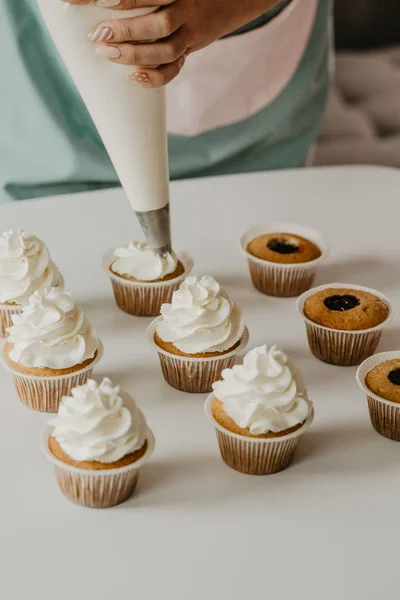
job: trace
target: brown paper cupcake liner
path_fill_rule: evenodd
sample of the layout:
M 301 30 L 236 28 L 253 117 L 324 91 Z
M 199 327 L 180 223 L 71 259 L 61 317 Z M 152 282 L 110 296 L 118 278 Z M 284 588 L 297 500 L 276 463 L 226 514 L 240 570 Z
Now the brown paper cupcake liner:
M 280 269 L 267 263 L 261 264 L 250 259 L 248 261 L 250 274 L 254 285 L 259 291 L 267 295 L 278 297 L 294 297 L 300 295 L 311 287 L 315 278 L 317 270 L 316 268 L 297 268 L 296 270 L 284 269 Z
M 103 347 L 100 342 L 95 359 L 88 365 L 79 371 L 57 377 L 43 377 L 23 374 L 12 368 L 4 359 L 4 344 L 0 351 L 1 361 L 3 365 L 12 375 L 17 394 L 21 402 L 27 407 L 36 411 L 52 413 L 57 412 L 61 400 L 64 395 L 70 395 L 72 389 L 77 386 L 85 384 L 91 376 L 94 367 L 101 359 L 103 355 Z
M 73 503 L 90 508 L 106 508 L 118 505 L 128 500 L 135 490 L 139 477 L 140 469 L 154 452 L 155 442 L 154 436 L 149 428 L 147 432 L 147 449 L 144 455 L 136 462 L 118 469 L 103 470 L 95 471 L 80 469 L 64 463 L 55 457 L 48 448 L 48 441 L 53 428 L 47 427 L 42 440 L 42 448 L 45 455 L 53 464 L 57 480 L 62 493 Z
M 230 368 L 234 365 L 237 355 L 248 345 L 249 335 L 247 328 L 245 328 L 239 345 L 235 349 L 224 355 L 210 358 L 201 358 L 183 357 L 172 354 L 162 349 L 155 343 L 154 337 L 160 317 L 152 322 L 147 331 L 147 335 L 149 343 L 154 346 L 157 350 L 163 374 L 167 383 L 180 391 L 192 393 L 207 393 L 211 392 L 213 383 L 221 378 L 222 371 L 226 368 Z
M 68 469 L 61 466 L 56 466 L 54 470 L 56 475 L 59 486 L 64 495 L 73 503 L 90 508 L 108 508 L 122 503 L 128 499 L 133 493 L 136 487 L 139 476 L 139 470 L 133 470 L 123 474 L 114 474 L 107 477 L 99 478 L 95 475 L 88 474 L 83 471 L 81 473 L 71 472 Z
M 282 297 L 294 297 L 301 294 L 312 286 L 319 266 L 328 256 L 329 250 L 326 240 L 320 233 L 312 228 L 285 222 L 273 222 L 268 224 L 255 226 L 242 235 L 240 242 L 241 251 L 246 256 L 252 281 L 257 290 L 269 296 Z M 284 264 L 269 262 L 258 258 L 250 254 L 247 250 L 248 244 L 255 238 L 268 232 L 288 232 L 302 236 L 314 242 L 321 249 L 321 256 L 314 260 L 306 263 Z
M 355 336 L 348 332 L 338 331 L 318 328 L 309 323 L 306 323 L 307 336 L 311 351 L 315 357 L 324 362 L 338 366 L 356 366 L 374 353 L 379 343 L 383 331 L 374 331 L 369 333 L 365 333 Z
M 206 362 L 199 359 L 196 361 L 187 362 L 176 356 L 169 356 L 159 353 L 159 357 L 163 374 L 165 379 L 169 385 L 181 391 L 192 393 L 209 393 L 212 389 L 212 384 L 221 378 L 222 371 L 227 368 L 231 368 L 234 364 L 236 359 L 236 355 L 226 358 L 221 357 L 211 362 Z
M 276 473 L 285 469 L 292 463 L 299 440 L 299 437 L 285 440 L 271 444 L 254 444 L 250 441 L 245 439 L 239 440 L 217 430 L 216 433 L 221 456 L 225 463 L 233 469 L 242 473 L 254 475 L 266 475 Z
M 110 268 L 115 259 L 114 250 L 110 250 L 103 256 L 103 266 L 109 276 L 112 286 L 116 303 L 121 310 L 128 314 L 141 317 L 150 317 L 159 316 L 162 304 L 171 302 L 173 293 L 178 290 L 183 281 L 188 277 L 193 267 L 193 260 L 184 252 L 177 250 L 176 253 L 179 260 L 184 266 L 184 273 L 178 277 L 164 282 L 137 282 L 125 279 L 113 273 Z
M 29 408 L 36 411 L 52 413 L 57 412 L 61 399 L 65 395 L 70 395 L 72 389 L 77 386 L 85 384 L 92 375 L 92 368 L 82 373 L 76 373 L 65 379 L 55 380 L 43 378 L 38 378 L 34 379 L 26 378 L 23 374 L 19 375 L 13 375 L 14 384 L 19 398 L 24 405 Z
M 211 394 L 206 401 L 205 406 L 206 417 L 214 425 L 221 457 L 226 464 L 233 469 L 242 473 L 253 475 L 267 475 L 279 472 L 287 468 L 293 460 L 301 436 L 308 428 L 314 419 L 314 413 L 311 402 L 309 416 L 301 428 L 285 436 L 273 438 L 253 438 L 241 436 L 223 428 L 214 418 L 211 411 L 211 405 L 215 394 Z M 304 396 L 308 397 L 305 389 Z
M 119 281 L 112 279 L 111 281 L 116 302 L 119 308 L 123 311 L 131 315 L 145 317 L 153 317 L 159 315 L 163 303 L 171 303 L 173 292 L 179 289 L 182 279 L 177 280 L 173 283 L 155 287 L 151 285 L 143 287 L 134 287 L 125 283 L 124 280 Z
M 361 390 L 366 394 L 369 413 L 372 425 L 377 432 L 388 439 L 396 441 L 400 441 L 400 404 L 381 398 L 370 390 L 365 382 L 366 375 L 374 368 L 380 364 L 389 360 L 400 358 L 400 351 L 390 351 L 377 354 L 366 359 L 359 367 L 357 371 L 356 378 L 358 384 Z
M 369 412 L 372 424 L 375 430 L 383 436 L 392 440 L 400 441 L 400 405 L 395 406 L 386 404 L 368 395 L 367 397 Z
M 361 286 L 343 283 L 332 283 L 328 285 L 319 286 L 305 292 L 297 301 L 297 310 L 304 320 L 309 344 L 311 351 L 316 358 L 327 363 L 338 366 L 355 366 L 359 365 L 376 351 L 384 328 L 389 324 L 393 316 L 391 304 L 387 297 L 375 290 Z M 368 292 L 382 299 L 389 308 L 389 314 L 385 321 L 373 328 L 366 330 L 347 331 L 331 329 L 310 321 L 304 313 L 304 306 L 307 299 L 311 296 L 327 288 L 346 288 Z
M 0 338 L 5 338 L 8 334 L 6 330 L 13 325 L 12 318 L 13 315 L 22 313 L 22 308 L 8 307 L 3 305 L 0 309 Z

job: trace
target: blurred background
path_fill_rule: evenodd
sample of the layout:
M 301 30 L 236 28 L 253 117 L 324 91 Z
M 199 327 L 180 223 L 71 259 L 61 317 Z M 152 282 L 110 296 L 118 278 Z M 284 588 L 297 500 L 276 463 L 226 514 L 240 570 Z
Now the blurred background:
M 335 35 L 336 55 L 334 81 L 324 125 L 313 162 L 316 165 L 361 164 L 375 164 L 400 167 L 400 0 L 335 0 Z

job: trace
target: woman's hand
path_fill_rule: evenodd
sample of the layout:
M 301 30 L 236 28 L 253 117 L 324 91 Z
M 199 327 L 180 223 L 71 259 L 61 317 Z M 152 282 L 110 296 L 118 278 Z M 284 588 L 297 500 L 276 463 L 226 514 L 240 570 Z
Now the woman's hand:
M 160 9 L 146 16 L 116 19 L 99 23 L 96 28 L 89 33 L 89 40 L 96 45 L 96 54 L 113 62 L 134 66 L 131 76 L 133 81 L 146 87 L 159 87 L 168 83 L 178 75 L 188 54 L 205 47 L 220 38 L 261 15 L 280 0 L 98 0 L 94 2 L 95 6 L 124 10 L 156 5 Z M 92 0 L 64 0 L 72 4 L 86 4 Z

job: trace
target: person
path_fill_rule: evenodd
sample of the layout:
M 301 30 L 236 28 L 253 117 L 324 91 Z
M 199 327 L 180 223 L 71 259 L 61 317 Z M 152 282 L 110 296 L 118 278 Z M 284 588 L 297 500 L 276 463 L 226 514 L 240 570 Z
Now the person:
M 170 171 L 172 179 L 304 166 L 317 136 L 324 111 L 329 84 L 331 0 L 152 0 L 97 0 L 94 4 L 122 11 L 150 4 L 160 9 L 142 17 L 117 19 L 99 24 L 94 31 L 88 32 L 88 39 L 100 59 L 130 65 L 132 85 L 154 87 L 167 85 Z M 35 0 L 3 0 L 5 8 L 0 24 L 3 53 L 0 70 L 1 76 L 0 201 L 15 200 L 116 186 L 118 179 L 95 127 L 42 21 Z M 94 0 L 63 0 L 73 4 L 81 4 Z

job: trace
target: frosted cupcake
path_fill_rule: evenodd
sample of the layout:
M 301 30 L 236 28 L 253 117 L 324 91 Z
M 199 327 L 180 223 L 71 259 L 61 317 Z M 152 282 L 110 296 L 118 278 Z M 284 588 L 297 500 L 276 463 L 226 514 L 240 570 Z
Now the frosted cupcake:
M 4 232 L 0 238 L 0 337 L 4 337 L 6 329 L 12 325 L 11 315 L 20 313 L 23 307 L 28 301 L 30 296 L 35 292 L 50 286 L 63 286 L 63 279 L 57 268 L 51 260 L 46 245 L 38 238 L 19 229 Z
M 3 345 L 2 360 L 5 367 L 12 373 L 17 392 L 23 404 L 35 410 L 50 412 L 56 412 L 62 396 L 69 393 L 73 387 L 85 383 L 91 375 L 92 369 L 102 356 L 102 346 L 94 329 L 80 307 L 75 304 L 69 294 L 59 288 L 48 288 L 43 291 L 34 293 L 20 315 L 12 315 L 13 326 L 7 329 L 9 335 Z
M 159 314 L 162 304 L 170 302 L 174 291 L 178 289 L 182 281 L 191 271 L 193 264 L 192 260 L 185 254 L 179 251 L 161 256 L 155 252 L 147 243 L 134 241 L 126 247 L 116 249 L 106 253 L 103 260 L 105 268 L 110 278 L 112 285 L 116 302 L 120 309 L 129 314 L 140 316 L 154 316 Z
M 43 449 L 46 456 L 54 465 L 56 476 L 61 490 L 68 499 L 77 504 L 95 508 L 103 508 L 120 504 L 129 498 L 135 489 L 139 474 L 139 468 L 146 462 L 153 452 L 155 443 L 153 434 L 148 427 L 144 416 L 131 396 L 114 385 L 109 379 L 105 378 L 100 385 L 92 380 L 71 390 L 71 395 L 63 397 L 56 417 L 50 420 L 43 436 Z
M 192 276 L 185 280 L 178 291 L 174 292 L 171 303 L 162 305 L 161 316 L 152 323 L 148 330 L 149 340 L 157 349 L 165 379 L 170 385 L 182 391 L 198 393 L 211 392 L 212 383 L 219 378 L 223 369 L 233 366 L 237 355 L 248 344 L 248 331 L 245 325 L 242 312 L 234 303 L 223 288 L 210 276 L 200 278 Z
M 215 427 L 221 455 L 228 466 L 243 473 L 258 475 L 272 474 L 288 467 L 292 461 L 300 438 L 313 420 L 313 407 L 307 396 L 301 377 L 288 363 L 286 355 L 275 346 L 270 349 L 265 345 L 252 350 L 245 356 L 243 364 L 223 371 L 222 380 L 213 384 L 214 393 L 210 395 L 205 404 L 206 416 Z

